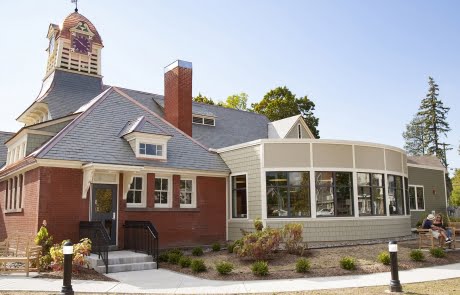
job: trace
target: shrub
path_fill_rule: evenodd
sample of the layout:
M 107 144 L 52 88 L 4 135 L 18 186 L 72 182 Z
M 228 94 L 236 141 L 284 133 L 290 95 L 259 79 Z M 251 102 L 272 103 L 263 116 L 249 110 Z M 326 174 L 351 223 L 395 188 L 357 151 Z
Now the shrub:
M 345 257 L 343 257 L 340 261 L 340 265 L 343 269 L 350 270 L 355 270 L 356 268 L 356 263 L 355 258 L 347 256 Z
M 263 223 L 261 219 L 260 218 L 256 218 L 253 223 L 254 227 L 256 230 L 257 231 L 262 231 L 263 229 Z
M 265 261 L 257 261 L 252 264 L 251 269 L 254 275 L 260 276 L 264 276 L 268 275 L 269 271 L 268 270 L 268 263 Z
M 177 249 L 171 249 L 167 252 L 170 254 L 171 253 L 177 254 L 181 256 L 183 256 L 183 252 L 181 250 Z
M 227 275 L 228 274 L 234 269 L 234 265 L 231 263 L 226 261 L 223 261 L 216 263 L 216 269 L 219 273 L 219 274 L 223 275 Z
M 194 256 L 201 256 L 203 255 L 203 251 L 202 247 L 195 247 L 194 249 L 193 247 L 192 254 Z
M 53 245 L 53 237 L 49 235 L 48 231 L 46 227 L 46 223 L 44 220 L 44 222 L 34 239 L 34 243 L 42 247 L 42 251 L 38 266 L 40 270 L 45 270 L 49 268 L 52 261 L 52 259 L 50 253 L 50 249 Z
M 411 249 L 410 255 L 409 253 L 411 259 L 414 261 L 422 261 L 426 258 L 425 257 L 422 251 L 418 249 L 413 249 L 412 251 Z
M 287 251 L 292 254 L 301 252 L 302 248 L 301 244 L 303 239 L 302 237 L 303 225 L 299 223 L 289 223 L 285 225 L 284 226 L 282 230 L 283 240 L 285 244 L 286 248 Z
M 84 266 L 88 263 L 84 257 L 89 255 L 91 251 L 91 241 L 87 238 L 83 238 L 85 239 L 81 239 L 79 243 L 73 245 L 73 252 L 72 267 L 75 272 L 77 266 Z M 52 261 L 52 265 L 51 265 L 54 270 L 62 270 L 64 257 L 63 252 L 63 245 L 69 240 L 65 240 L 60 244 L 56 244 L 50 248 L 50 254 Z
M 201 259 L 194 259 L 193 261 L 192 259 L 191 266 L 190 264 L 191 269 L 194 273 L 203 272 L 207 270 L 206 265 L 205 265 L 203 260 Z
M 168 262 L 172 264 L 178 264 L 180 259 L 183 255 L 181 255 L 181 253 L 174 252 L 170 252 L 169 254 L 168 252 Z
M 385 265 L 389 265 L 390 263 L 390 255 L 388 251 L 383 251 L 379 253 L 377 257 L 377 261 Z
M 191 258 L 186 256 L 182 256 L 179 260 L 178 263 L 182 268 L 186 268 L 190 266 L 191 264 Z
M 228 253 L 233 253 L 235 245 L 234 243 L 230 243 L 227 245 L 227 249 Z
M 281 235 L 279 230 L 267 228 L 263 230 L 248 234 L 242 238 L 242 245 L 234 248 L 234 249 L 240 257 L 249 257 L 255 260 L 263 260 L 268 259 L 273 252 L 278 249 Z
M 212 249 L 215 253 L 216 252 L 220 251 L 221 247 L 220 243 L 219 242 L 215 242 L 217 243 L 212 244 Z
M 296 272 L 301 273 L 305 273 L 309 271 L 311 266 L 310 262 L 308 259 L 304 258 L 301 258 L 297 260 L 296 265 Z
M 446 256 L 444 249 L 437 247 L 430 249 L 430 253 L 433 257 L 438 258 L 442 258 Z
M 238 253 L 238 252 L 241 248 L 243 245 L 243 240 L 241 239 L 237 239 L 239 240 L 234 241 L 232 245 L 232 253 Z
M 168 262 L 169 256 L 170 255 L 166 252 L 162 253 L 158 256 L 159 263 L 160 262 Z

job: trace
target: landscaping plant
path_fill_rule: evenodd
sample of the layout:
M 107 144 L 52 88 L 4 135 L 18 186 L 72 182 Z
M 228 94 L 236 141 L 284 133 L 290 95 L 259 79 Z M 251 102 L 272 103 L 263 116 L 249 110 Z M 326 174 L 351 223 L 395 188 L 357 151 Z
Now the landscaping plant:
M 426 258 L 425 257 L 423 253 L 420 249 L 412 249 L 409 255 L 410 255 L 410 258 L 414 261 L 422 261 Z
M 158 257 L 159 262 L 168 262 L 169 257 L 169 253 L 168 252 L 165 252 L 161 253 Z
M 183 256 L 179 259 L 178 263 L 182 268 L 186 268 L 190 266 L 192 261 L 190 257 L 184 256 Z
M 206 271 L 206 265 L 205 265 L 203 260 L 201 259 L 193 259 L 190 266 L 192 271 L 195 273 L 202 272 Z
M 50 250 L 53 245 L 53 237 L 49 235 L 48 231 L 46 227 L 46 222 L 44 222 L 34 239 L 34 243 L 37 245 L 41 246 L 42 248 L 41 256 L 39 262 L 39 269 L 41 270 L 45 270 L 49 268 L 52 261 L 51 255 L 50 254 Z
M 219 242 L 215 242 L 217 243 L 212 244 L 212 249 L 215 253 L 216 252 L 220 251 L 221 247 L 220 243 Z
M 348 256 L 344 256 L 340 261 L 340 265 L 343 269 L 350 270 L 355 270 L 356 268 L 356 262 L 355 258 Z
M 256 218 L 253 223 L 254 227 L 256 230 L 257 231 L 262 231 L 264 226 L 263 227 L 263 223 L 261 219 L 260 218 Z
M 168 253 L 168 262 L 172 264 L 178 264 L 181 257 L 183 256 L 182 253 L 173 252 L 169 252 L 171 253 Z
M 439 247 L 435 247 L 430 249 L 430 253 L 433 257 L 438 258 L 444 258 L 446 255 L 445 251 L 443 251 L 445 250 Z
M 201 256 L 203 255 L 203 251 L 202 247 L 195 247 L 194 249 L 193 247 L 192 254 L 194 256 Z
M 232 263 L 225 261 L 221 261 L 217 263 L 216 264 L 216 269 L 219 273 L 219 274 L 223 275 L 227 275 L 228 274 L 234 269 L 234 265 Z
M 273 252 L 277 250 L 279 246 L 281 238 L 280 230 L 267 228 L 260 231 L 253 233 L 248 234 L 242 238 L 242 246 L 235 246 L 234 249 L 238 256 L 243 257 L 248 257 L 254 260 L 266 260 L 271 256 Z
M 251 269 L 254 275 L 261 276 L 265 276 L 269 274 L 268 265 L 269 264 L 265 261 L 257 261 L 252 264 Z
M 305 273 L 309 271 L 311 267 L 310 261 L 308 259 L 304 258 L 301 258 L 297 260 L 296 265 L 296 272 L 301 273 Z
M 299 223 L 289 223 L 283 226 L 282 233 L 283 241 L 284 241 L 286 249 L 288 253 L 295 254 L 300 253 L 303 247 L 302 246 L 303 237 L 302 236 L 303 229 L 303 225 Z
M 235 245 L 234 243 L 230 243 L 227 245 L 227 249 L 228 253 L 233 253 Z
M 91 251 L 91 241 L 87 238 L 83 238 L 85 239 L 81 239 L 79 243 L 73 245 L 73 256 L 72 265 L 73 271 L 77 271 L 77 266 L 88 266 L 88 262 L 86 261 L 85 257 L 89 255 Z M 65 240 L 60 244 L 56 244 L 50 248 L 50 253 L 52 260 L 52 265 L 51 265 L 54 270 L 62 270 L 64 257 L 63 252 L 63 245 L 69 240 Z
M 388 251 L 383 251 L 379 253 L 377 257 L 377 261 L 385 265 L 389 265 L 390 263 L 390 255 Z

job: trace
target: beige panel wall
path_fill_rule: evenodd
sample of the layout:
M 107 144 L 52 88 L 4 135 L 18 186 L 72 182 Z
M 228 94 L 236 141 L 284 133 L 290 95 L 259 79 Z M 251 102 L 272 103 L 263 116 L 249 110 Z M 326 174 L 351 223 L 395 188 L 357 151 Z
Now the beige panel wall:
M 232 172 L 232 174 L 247 173 L 248 213 L 248 218 L 252 219 L 254 218 L 261 217 L 262 212 L 261 203 L 261 184 L 260 175 L 261 171 L 260 168 L 261 162 L 260 145 L 257 145 L 221 153 L 220 155 Z M 231 195 L 229 195 L 229 202 L 228 206 L 229 210 L 228 214 L 231 216 Z
M 265 168 L 288 167 L 310 167 L 310 144 L 306 143 L 268 143 L 264 145 L 264 157 L 265 161 L 264 164 Z
M 303 232 L 304 241 L 309 242 L 322 242 L 345 241 L 390 238 L 406 236 L 410 235 L 410 216 L 397 218 L 392 217 L 351 219 L 333 219 L 319 218 L 306 221 L 297 221 L 293 218 L 292 221 L 284 221 L 273 219 L 267 219 L 266 224 L 272 228 L 281 228 L 286 224 L 292 222 L 298 222 L 302 223 L 304 227 Z M 232 224 L 232 230 L 229 230 L 229 240 L 235 240 L 241 238 L 241 232 L 238 227 L 253 231 L 252 223 L 248 222 L 241 224 Z
M 412 227 L 415 227 L 418 221 L 423 220 L 427 214 L 434 210 L 435 212 L 446 214 L 446 194 L 444 182 L 444 171 L 428 169 L 408 166 L 409 174 L 409 185 L 420 185 L 424 187 L 425 211 L 411 211 L 411 221 Z
M 286 138 L 298 138 L 298 123 L 294 125 L 294 126 L 286 136 Z M 301 123 L 301 135 L 303 139 L 311 139 L 311 137 L 307 131 Z
M 407 158 L 407 155 L 405 154 L 402 155 L 403 159 L 403 170 L 405 174 L 408 174 Z
M 365 146 L 361 146 L 355 145 L 355 154 L 356 168 L 367 169 L 385 170 L 384 157 L 384 149 L 382 148 L 369 147 Z
M 313 146 L 313 165 L 316 167 L 328 167 L 349 168 L 353 168 L 353 162 L 352 147 L 351 145 L 337 144 L 318 144 L 314 143 Z
M 402 169 L 402 163 L 401 154 L 402 153 L 391 150 L 385 150 L 386 164 L 386 170 L 390 171 L 401 172 L 399 173 L 403 172 Z

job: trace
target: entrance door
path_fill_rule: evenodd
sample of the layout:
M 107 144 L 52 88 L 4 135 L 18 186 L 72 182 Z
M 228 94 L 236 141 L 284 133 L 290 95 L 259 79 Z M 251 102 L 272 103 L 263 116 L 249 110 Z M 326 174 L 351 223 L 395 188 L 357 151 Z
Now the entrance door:
M 92 188 L 92 221 L 101 221 L 107 232 L 111 240 L 111 244 L 114 245 L 116 244 L 116 230 L 117 218 L 116 214 L 117 210 L 117 185 L 111 184 L 93 184 Z

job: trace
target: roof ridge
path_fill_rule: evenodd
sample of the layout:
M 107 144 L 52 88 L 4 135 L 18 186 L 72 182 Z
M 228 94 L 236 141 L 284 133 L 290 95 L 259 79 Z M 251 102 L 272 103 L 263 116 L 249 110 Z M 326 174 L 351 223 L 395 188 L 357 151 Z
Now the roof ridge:
M 204 149 L 209 152 L 213 152 L 212 151 L 201 143 L 178 128 L 166 120 L 137 101 L 121 90 L 116 87 L 113 87 L 114 91 L 115 91 L 133 103 L 145 110 L 149 113 L 174 129 L 197 144 Z

